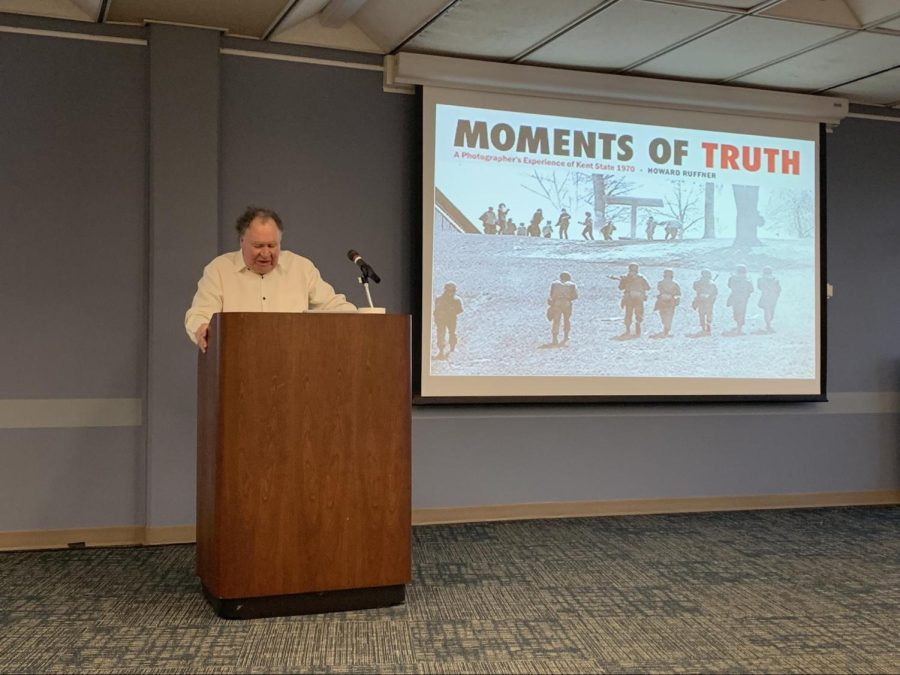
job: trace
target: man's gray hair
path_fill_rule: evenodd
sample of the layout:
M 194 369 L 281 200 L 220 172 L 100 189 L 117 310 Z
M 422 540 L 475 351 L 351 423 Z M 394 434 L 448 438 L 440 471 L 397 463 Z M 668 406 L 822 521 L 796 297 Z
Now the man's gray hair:
M 236 229 L 240 237 L 243 237 L 250 224 L 254 219 L 259 218 L 273 221 L 281 232 L 283 232 L 283 226 L 281 218 L 274 210 L 252 206 L 248 206 L 245 211 L 239 218 L 236 223 Z

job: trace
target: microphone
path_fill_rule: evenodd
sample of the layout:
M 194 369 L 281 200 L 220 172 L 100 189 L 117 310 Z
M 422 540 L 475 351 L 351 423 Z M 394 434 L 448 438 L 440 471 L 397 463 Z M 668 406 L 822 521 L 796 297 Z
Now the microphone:
M 360 254 L 356 251 L 352 249 L 348 251 L 347 256 L 351 261 L 359 266 L 364 278 L 369 278 L 376 283 L 380 283 L 380 278 L 370 266 L 365 262 Z

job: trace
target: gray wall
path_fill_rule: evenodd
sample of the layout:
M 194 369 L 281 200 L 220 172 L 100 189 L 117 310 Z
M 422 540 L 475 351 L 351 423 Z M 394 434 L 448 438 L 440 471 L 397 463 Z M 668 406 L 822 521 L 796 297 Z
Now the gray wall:
M 218 198 L 218 124 L 219 88 L 218 69 L 220 36 L 218 32 L 159 25 L 149 27 L 150 134 L 149 155 L 150 188 L 149 193 L 149 331 L 147 408 L 147 523 L 154 526 L 190 523 L 195 506 L 196 351 L 189 349 L 183 321 L 198 275 L 217 248 Z
M 900 260 L 900 117 L 893 122 L 849 118 L 827 137 L 828 278 L 835 287 L 835 295 L 829 304 L 829 366 L 830 388 L 835 391 L 899 391 L 900 383 L 900 289 L 890 280 Z
M 219 36 L 211 31 L 153 26 L 149 47 L 0 34 L 0 200 L 7 215 L 0 278 L 0 422 L 0 531 L 132 524 L 177 525 L 194 522 L 194 351 L 180 325 L 205 260 L 236 246 L 232 221 L 248 203 L 276 207 L 286 221 L 285 246 L 315 259 L 326 278 L 358 304 L 363 300 L 345 250 L 355 247 L 377 265 L 385 281 L 372 289 L 377 303 L 401 313 L 415 308 L 419 214 L 419 111 L 416 97 L 381 92 L 381 72 L 218 55 Z M 538 502 L 897 489 L 900 485 L 897 449 L 900 381 L 900 286 L 889 282 L 900 251 L 900 196 L 894 184 L 900 172 L 900 124 L 850 118 L 827 138 L 828 278 L 836 287 L 828 308 L 829 403 L 636 406 L 432 407 L 413 410 L 414 507 Z M 125 427 L 17 428 L 2 412 L 20 399 L 144 399 L 146 419 Z M 348 58 L 319 50 L 279 49 L 302 55 Z
M 3 232 L 0 252 L 0 403 L 24 399 L 143 399 L 145 386 L 147 317 L 146 293 L 146 175 L 147 117 L 146 49 L 135 45 L 99 43 L 0 33 L 0 199 Z M 144 431 L 138 426 L 95 428 L 11 428 L 0 429 L 0 531 L 122 525 L 141 522 L 144 516 Z
M 221 202 L 223 251 L 237 249 L 234 221 L 248 204 L 272 205 L 286 222 L 283 246 L 313 259 L 326 279 L 357 305 L 365 302 L 364 292 L 357 282 L 357 268 L 345 257 L 348 249 L 358 250 L 385 277 L 380 285 L 370 285 L 374 302 L 394 312 L 411 312 L 413 252 L 411 236 L 421 179 L 420 163 L 416 160 L 419 142 L 418 104 L 414 96 L 383 93 L 381 72 L 226 56 L 222 58 Z

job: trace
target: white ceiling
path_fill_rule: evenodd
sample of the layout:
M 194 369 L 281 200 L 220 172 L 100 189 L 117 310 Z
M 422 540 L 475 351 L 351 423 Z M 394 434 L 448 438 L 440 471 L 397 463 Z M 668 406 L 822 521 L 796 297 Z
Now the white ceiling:
M 229 35 L 278 42 L 386 54 L 404 51 L 714 83 L 839 96 L 860 104 L 900 108 L 900 0 L 0 0 L 0 12 L 113 24 L 140 24 L 157 21 L 221 28 Z

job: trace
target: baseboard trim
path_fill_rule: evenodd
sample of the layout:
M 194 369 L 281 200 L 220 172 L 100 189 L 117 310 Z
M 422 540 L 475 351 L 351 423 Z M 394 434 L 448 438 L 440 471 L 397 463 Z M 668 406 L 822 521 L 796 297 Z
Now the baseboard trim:
M 900 504 L 900 489 L 870 491 L 703 497 L 672 498 L 633 500 L 524 503 L 463 507 L 413 508 L 412 525 L 427 525 L 471 522 L 632 515 L 797 508 L 891 505 Z
M 196 543 L 196 525 L 184 525 L 182 526 L 154 527 L 145 527 L 144 544 L 149 545 L 162 545 L 171 544 Z
M 900 505 L 900 489 L 868 491 L 674 498 L 633 500 L 525 503 L 460 507 L 419 508 L 412 510 L 412 525 L 426 525 L 517 520 L 725 511 L 858 506 Z M 0 551 L 61 549 L 91 547 L 180 544 L 196 542 L 196 525 L 159 527 L 119 527 L 0 532 Z
M 117 546 L 153 545 L 185 543 L 193 543 L 196 539 L 196 529 L 193 524 L 183 526 L 155 527 L 130 526 L 101 528 L 90 528 L 0 532 L 0 551 L 25 550 L 41 550 Z

